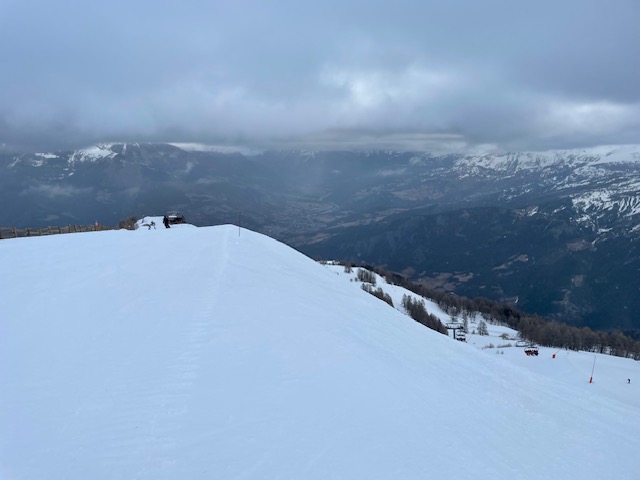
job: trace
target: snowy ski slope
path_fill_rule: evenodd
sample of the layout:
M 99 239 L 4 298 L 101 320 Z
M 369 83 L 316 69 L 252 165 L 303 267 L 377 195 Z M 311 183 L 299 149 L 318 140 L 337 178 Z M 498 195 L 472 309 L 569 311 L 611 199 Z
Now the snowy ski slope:
M 599 357 L 592 385 L 579 357 L 587 358 L 588 371 L 594 355 L 571 352 L 552 360 L 544 350 L 538 358 L 529 358 L 510 347 L 503 356 L 452 340 L 423 327 L 322 265 L 267 237 L 234 226 L 99 232 L 0 241 L 0 318 L 0 480 L 163 479 L 521 479 L 637 479 L 640 468 L 638 453 L 640 427 L 638 362 Z

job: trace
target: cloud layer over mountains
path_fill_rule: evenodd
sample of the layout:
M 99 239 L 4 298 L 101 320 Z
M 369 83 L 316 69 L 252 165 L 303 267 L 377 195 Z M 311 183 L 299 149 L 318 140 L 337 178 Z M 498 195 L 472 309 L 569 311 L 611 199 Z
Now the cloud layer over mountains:
M 640 4 L 632 0 L 517 3 L 493 0 L 482 2 L 459 0 L 448 2 L 405 0 L 397 2 L 333 1 L 311 4 L 282 0 L 266 3 L 257 1 L 162 3 L 140 0 L 90 4 L 76 0 L 52 2 L 7 0 L 0 4 L 0 54 L 3 61 L 0 83 L 0 146 L 50 148 L 87 144 L 100 140 L 132 140 L 196 142 L 259 147 L 362 147 L 457 150 L 473 148 L 543 149 L 640 142 L 640 71 L 637 60 L 640 56 Z

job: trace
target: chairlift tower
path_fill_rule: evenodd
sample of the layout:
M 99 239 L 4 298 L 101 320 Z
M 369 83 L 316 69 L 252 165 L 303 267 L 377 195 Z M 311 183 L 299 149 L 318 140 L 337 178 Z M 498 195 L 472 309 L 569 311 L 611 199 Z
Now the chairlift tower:
M 456 340 L 463 341 L 467 341 L 463 331 L 464 327 L 462 323 L 456 322 L 446 323 L 446 328 L 453 331 L 452 337 Z M 460 331 L 460 333 L 457 332 Z

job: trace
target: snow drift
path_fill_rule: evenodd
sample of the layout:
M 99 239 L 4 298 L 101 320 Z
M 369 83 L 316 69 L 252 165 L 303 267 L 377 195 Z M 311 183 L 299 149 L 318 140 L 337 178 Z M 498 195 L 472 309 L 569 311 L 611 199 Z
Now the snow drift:
M 0 262 L 6 271 L 0 280 L 0 479 L 141 479 L 418 479 L 635 478 L 640 467 L 636 451 L 640 423 L 637 407 L 606 395 L 594 384 L 565 384 L 554 378 L 501 360 L 427 329 L 303 255 L 267 237 L 233 226 L 102 232 L 0 241 Z

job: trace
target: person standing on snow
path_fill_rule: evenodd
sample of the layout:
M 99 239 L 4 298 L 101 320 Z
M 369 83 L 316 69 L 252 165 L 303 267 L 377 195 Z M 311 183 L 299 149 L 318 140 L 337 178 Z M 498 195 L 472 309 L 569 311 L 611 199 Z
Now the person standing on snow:
M 170 228 L 168 217 L 165 215 L 163 218 L 163 223 L 166 228 Z

